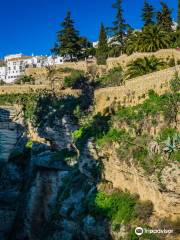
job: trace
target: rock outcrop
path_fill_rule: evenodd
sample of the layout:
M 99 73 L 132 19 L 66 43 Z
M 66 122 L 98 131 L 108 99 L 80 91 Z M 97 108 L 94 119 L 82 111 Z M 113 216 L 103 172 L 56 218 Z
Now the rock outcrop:
M 114 230 L 108 217 L 105 217 L 105 211 L 102 215 L 97 213 L 93 215 L 93 210 L 96 211 L 95 207 L 95 196 L 100 188 L 101 184 L 111 185 L 111 193 L 120 190 L 127 190 L 132 194 L 138 194 L 142 201 L 150 200 L 154 206 L 153 216 L 158 219 L 165 218 L 176 219 L 180 212 L 178 212 L 180 191 L 179 186 L 179 172 L 176 165 L 172 162 L 162 169 L 160 182 L 157 175 L 146 175 L 142 168 L 134 164 L 133 160 L 125 161 L 119 158 L 116 149 L 116 144 L 112 144 L 109 148 L 97 148 L 93 136 L 88 137 L 88 132 L 86 132 L 80 147 L 73 137 L 73 133 L 79 129 L 78 122 L 74 115 L 62 112 L 64 113 L 55 115 L 50 122 L 45 118 L 42 126 L 37 124 L 36 128 L 31 122 L 23 123 L 23 115 L 20 113 L 12 118 L 16 122 L 14 126 L 19 128 L 15 139 L 13 137 L 13 143 L 9 140 L 5 144 L 6 147 L 11 146 L 7 151 L 3 150 L 3 153 L 7 152 L 6 159 L 1 167 L 0 178 L 0 240 L 88 240 L 92 239 L 101 240 L 107 240 L 111 239 L 118 240 L 120 237 L 126 239 L 129 225 L 122 223 L 115 226 L 119 229 Z M 149 154 L 159 153 L 159 147 L 156 142 L 150 141 L 148 147 Z M 151 128 L 148 128 L 151 121 L 147 118 L 143 128 L 151 133 Z M 87 124 L 89 132 L 94 130 Z M 98 122 L 94 125 L 98 127 L 101 122 Z M 78 136 L 83 134 L 84 127 Z M 57 110 L 50 108 L 53 113 Z M 58 108 L 59 112 L 63 108 Z
M 171 164 L 163 169 L 161 184 L 159 182 L 156 176 L 148 176 L 144 171 L 133 164 L 133 161 L 128 164 L 124 161 L 119 159 L 112 149 L 105 155 L 109 156 L 104 162 L 104 169 L 105 179 L 112 182 L 114 188 L 119 188 L 123 190 L 127 190 L 133 194 L 138 194 L 141 200 L 149 200 L 153 203 L 154 207 L 154 214 L 160 218 L 166 218 L 177 219 L 178 216 L 180 216 L 180 184 L 179 171 L 176 164 Z

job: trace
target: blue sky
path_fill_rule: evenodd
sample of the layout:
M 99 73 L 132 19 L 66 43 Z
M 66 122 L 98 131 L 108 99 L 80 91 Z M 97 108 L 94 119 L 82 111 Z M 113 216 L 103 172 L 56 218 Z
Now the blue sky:
M 21 52 L 25 54 L 50 54 L 49 48 L 52 48 L 56 39 L 56 33 L 59 28 L 59 24 L 63 19 L 68 9 L 71 10 L 76 26 L 80 31 L 81 35 L 86 36 L 92 41 L 95 41 L 98 37 L 100 23 L 103 22 L 106 26 L 110 26 L 114 16 L 114 10 L 110 7 L 115 0 L 1 0 L 0 27 L 0 58 L 7 54 Z M 124 16 L 127 22 L 135 28 L 140 28 L 142 24 L 140 15 L 144 0 L 123 0 Z M 165 0 L 174 11 L 173 14 L 173 18 L 176 19 L 177 5 L 177 0 Z M 160 0 L 149 0 L 158 10 Z

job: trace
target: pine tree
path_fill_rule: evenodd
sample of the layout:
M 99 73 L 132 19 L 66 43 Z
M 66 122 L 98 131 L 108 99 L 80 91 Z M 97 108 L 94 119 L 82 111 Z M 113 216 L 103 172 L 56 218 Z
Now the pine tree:
M 157 24 L 163 28 L 164 30 L 170 32 L 168 31 L 172 31 L 172 24 L 173 26 L 172 16 L 171 18 L 172 11 L 165 2 L 161 1 L 162 11 L 157 13 Z
M 124 38 L 126 34 L 127 24 L 126 24 L 124 19 L 123 17 L 122 0 L 116 0 L 116 2 L 111 6 L 117 11 L 115 21 L 113 23 L 113 28 L 112 26 L 111 30 L 113 37 L 113 42 L 120 43 L 118 44 L 124 45 Z
M 52 50 L 52 52 L 58 55 L 65 56 L 63 57 L 68 56 L 72 60 L 79 57 L 81 53 L 81 46 L 79 42 L 79 32 L 75 29 L 74 24 L 74 22 L 71 17 L 71 13 L 68 11 L 66 16 L 64 20 L 61 24 L 61 28 L 62 28 L 57 34 L 57 42 Z
M 96 51 L 97 64 L 98 63 L 100 65 L 104 65 L 106 64 L 106 60 L 108 56 L 108 48 L 107 37 L 104 25 L 102 23 L 101 25 L 99 37 L 99 40 L 98 47 Z
M 180 32 L 180 0 L 178 0 L 178 13 L 177 24 L 178 22 L 177 30 L 179 30 Z
M 144 26 L 146 26 L 154 24 L 153 18 L 154 16 L 154 9 L 152 5 L 147 2 L 149 1 L 145 0 L 144 2 L 144 6 L 142 10 L 142 19 L 144 23 Z

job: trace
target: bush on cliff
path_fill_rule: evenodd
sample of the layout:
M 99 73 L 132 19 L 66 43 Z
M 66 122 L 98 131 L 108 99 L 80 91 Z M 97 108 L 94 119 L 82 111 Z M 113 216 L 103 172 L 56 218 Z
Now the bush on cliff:
M 134 208 L 136 201 L 129 193 L 114 193 L 111 195 L 109 195 L 103 192 L 98 192 L 97 196 L 96 194 L 95 203 L 97 208 L 102 211 L 102 213 L 108 217 L 113 223 L 120 223 L 125 222 L 125 223 L 129 222 L 133 217 L 134 219 Z
M 125 74 L 127 79 L 129 79 L 144 75 L 150 73 L 161 70 L 167 68 L 167 63 L 159 59 L 154 56 L 149 57 L 139 58 L 132 62 L 128 64 L 128 68 L 126 74 Z
M 20 77 L 15 81 L 15 84 L 33 84 L 31 85 L 35 84 L 35 78 L 34 77 L 30 75 L 30 76 L 25 75 Z
M 64 79 L 64 87 L 69 88 L 81 88 L 81 87 L 84 83 L 84 82 L 86 79 L 84 75 L 84 72 L 79 70 L 72 70 L 70 76 L 66 76 Z
M 13 94 L 8 94 L 0 95 L 0 105 L 9 104 L 18 104 L 22 106 L 24 114 L 25 120 L 32 120 L 34 118 L 34 114 L 36 106 L 36 104 L 38 97 L 40 93 L 36 92 L 37 93 L 31 93 Z
M 97 83 L 98 87 L 106 87 L 121 86 L 123 83 L 124 82 L 123 77 L 123 70 L 121 66 L 117 66 L 119 67 L 116 67 L 110 70 L 109 71 L 108 73 L 101 77 L 97 80 L 98 84 Z
M 138 220 L 146 222 L 152 214 L 153 208 L 153 204 L 149 201 L 141 201 L 139 200 L 137 195 L 133 195 L 128 192 L 118 191 L 116 191 L 112 193 L 107 193 L 103 191 L 98 191 L 98 192 L 92 195 L 91 196 L 88 200 L 88 211 L 93 215 L 97 217 L 103 216 L 107 218 L 111 223 L 113 226 L 130 223 L 135 220 L 138 219 Z
M 96 141 L 99 147 L 108 147 L 112 146 L 112 143 L 116 143 L 116 153 L 120 160 L 127 161 L 129 164 L 129 159 L 133 159 L 135 164 L 142 167 L 148 175 L 162 170 L 167 164 L 167 161 L 177 161 L 179 156 L 179 151 L 177 151 L 178 144 L 177 141 L 177 131 L 174 125 L 176 124 L 178 112 L 178 105 L 180 101 L 180 93 L 167 93 L 161 96 L 160 96 L 153 91 L 149 91 L 149 98 L 142 103 L 135 106 L 122 107 L 115 113 L 110 122 L 109 130 L 105 133 L 96 137 Z M 153 131 L 149 132 L 151 129 L 156 128 L 153 122 L 157 123 L 160 116 L 162 116 L 165 123 L 167 123 L 169 127 L 168 129 L 161 125 L 161 130 L 158 137 L 153 135 Z M 151 152 L 150 144 L 152 140 L 157 152 Z M 165 149 L 172 153 L 170 155 L 164 152 Z M 176 138 L 176 145 L 173 144 Z M 162 142 L 166 140 L 166 143 Z

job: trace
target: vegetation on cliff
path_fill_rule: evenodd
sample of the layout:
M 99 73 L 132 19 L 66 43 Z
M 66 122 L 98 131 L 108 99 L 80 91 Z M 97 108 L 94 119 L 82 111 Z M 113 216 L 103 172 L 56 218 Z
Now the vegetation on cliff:
M 126 77 L 129 79 L 144 75 L 150 73 L 157 71 L 162 70 L 166 68 L 167 68 L 167 63 L 161 60 L 156 58 L 157 57 L 151 56 L 153 57 L 149 57 L 139 58 L 132 62 L 128 64 L 127 68 L 128 68 L 126 73 Z
M 123 160 L 134 159 L 135 163 L 139 164 L 146 172 L 151 174 L 167 165 L 169 161 L 179 161 L 179 133 L 177 129 L 177 124 L 178 106 L 180 101 L 180 97 L 179 93 L 171 93 L 160 96 L 150 90 L 149 94 L 149 98 L 142 103 L 133 107 L 123 107 L 118 110 L 112 118 L 109 131 L 101 138 L 97 139 L 98 145 L 111 144 L 115 141 L 120 146 L 116 149 L 118 157 Z M 150 154 L 149 144 L 151 141 L 157 149 L 157 153 Z M 165 124 L 159 128 L 158 127 L 159 118 L 164 118 Z
M 171 92 L 165 94 L 161 96 L 153 91 L 149 91 L 149 97 L 142 103 L 135 106 L 124 107 L 122 106 L 112 111 L 106 111 L 105 115 L 99 114 L 94 114 L 91 104 L 84 91 L 80 97 L 67 96 L 61 97 L 49 91 L 45 91 L 34 94 L 6 95 L 0 96 L 0 104 L 11 103 L 22 104 L 25 117 L 27 121 L 31 121 L 40 135 L 44 135 L 50 142 L 51 146 L 36 146 L 37 143 L 31 140 L 24 142 L 24 151 L 12 153 L 9 160 L 23 168 L 27 167 L 27 155 L 31 158 L 36 159 L 35 163 L 36 167 L 34 171 L 42 171 L 38 169 L 49 169 L 52 171 L 60 171 L 65 170 L 67 176 L 63 179 L 53 211 L 51 219 L 46 223 L 47 227 L 45 233 L 39 234 L 45 239 L 53 235 L 58 222 L 68 233 L 67 225 L 63 225 L 63 221 L 70 221 L 69 216 L 76 218 L 76 223 L 79 227 L 80 235 L 84 230 L 87 235 L 99 240 L 98 229 L 92 231 L 81 229 L 84 226 L 89 227 L 90 221 L 103 228 L 99 234 L 105 234 L 105 230 L 114 234 L 121 231 L 122 226 L 124 226 L 129 235 L 126 235 L 128 240 L 136 238 L 134 234 L 134 226 L 139 225 L 149 225 L 149 219 L 153 213 L 153 204 L 150 202 L 142 202 L 137 196 L 111 188 L 106 187 L 109 185 L 103 177 L 103 160 L 108 157 L 109 149 L 116 155 L 119 162 L 124 161 L 128 164 L 131 160 L 136 168 L 144 170 L 144 174 L 150 176 L 156 176 L 161 189 L 165 189 L 162 180 L 162 171 L 169 164 L 179 162 L 179 143 L 180 139 L 177 126 L 180 97 L 179 90 L 179 76 L 175 75 L 171 82 Z M 96 151 L 99 153 L 104 152 L 104 155 L 95 160 L 93 155 L 88 146 L 96 142 Z M 73 72 L 67 82 L 73 87 L 75 83 L 78 83 L 79 75 Z M 112 75 L 116 80 L 117 74 L 121 69 L 117 68 L 106 76 L 110 80 Z M 76 209 L 77 205 L 75 199 L 81 196 L 80 209 Z M 55 133 L 54 137 L 48 134 L 47 128 Z M 65 129 L 71 127 L 75 125 L 68 133 Z M 61 139 L 55 139 L 61 134 Z M 55 230 L 61 232 L 61 227 Z M 67 135 L 71 142 L 67 141 Z M 64 144 L 60 148 L 58 144 Z M 73 233 L 73 236 L 77 236 L 77 233 Z M 64 146 L 65 140 L 68 143 Z M 84 165 L 82 161 L 86 161 Z M 80 191 L 77 196 L 77 191 Z

